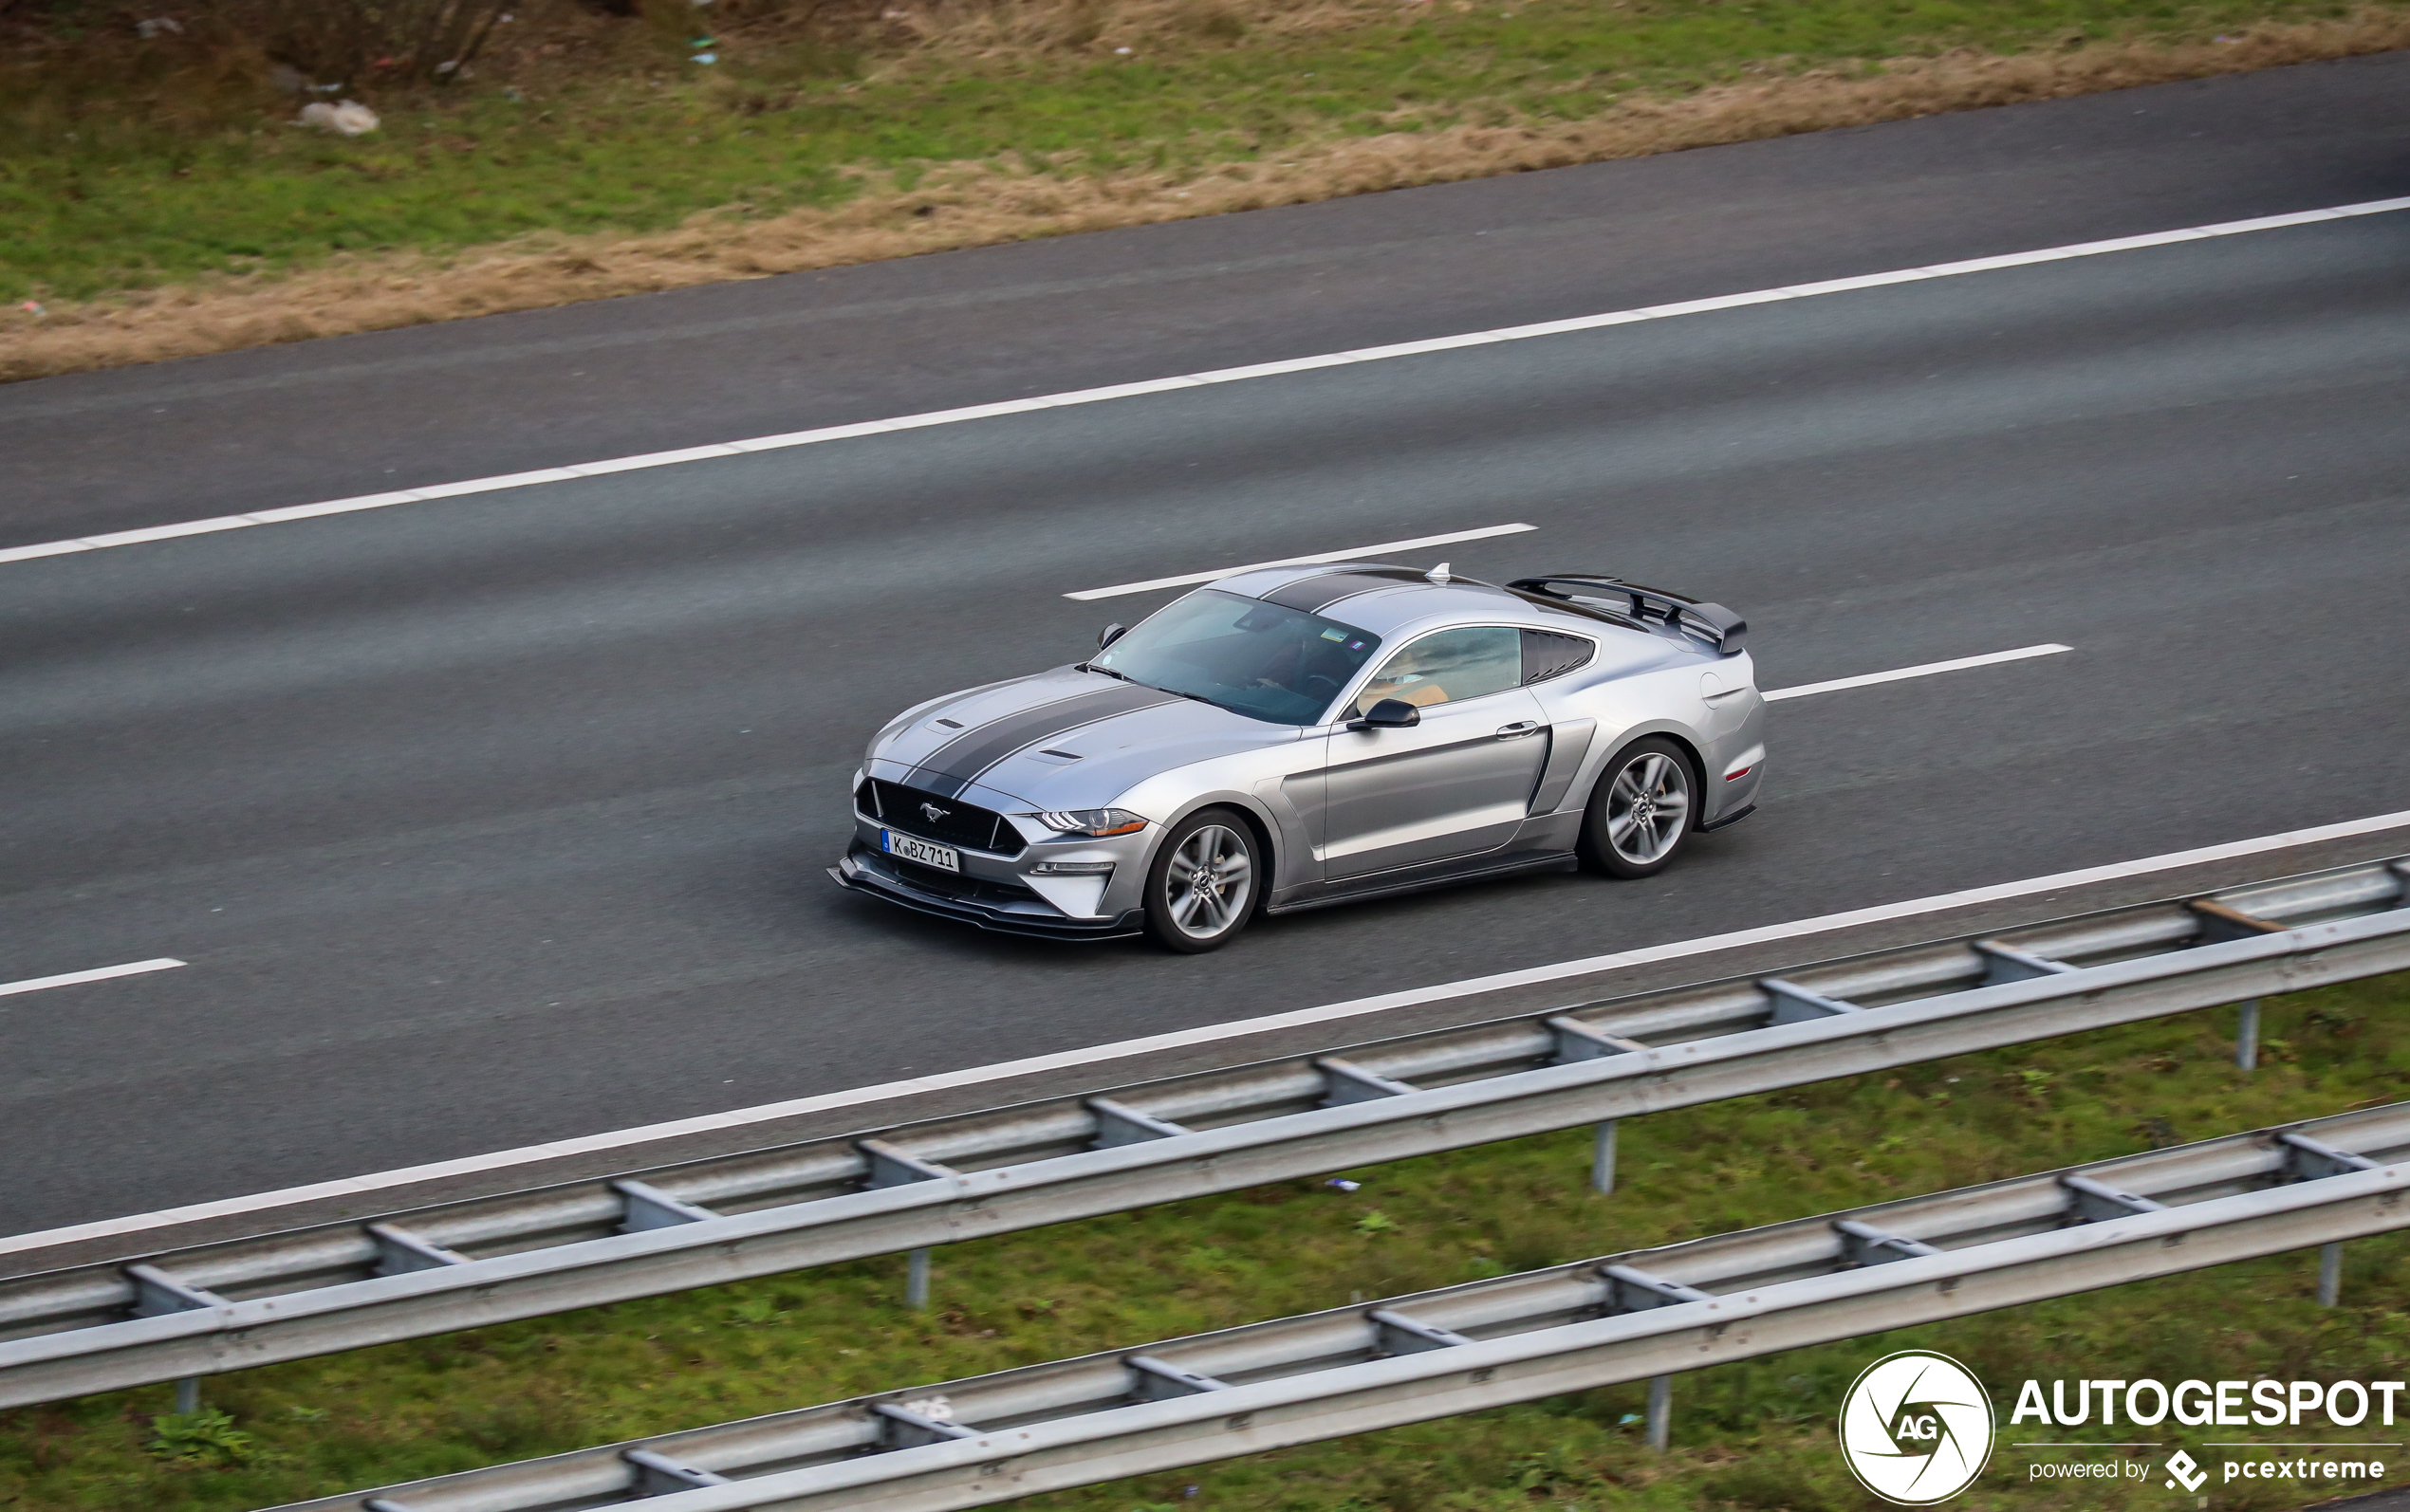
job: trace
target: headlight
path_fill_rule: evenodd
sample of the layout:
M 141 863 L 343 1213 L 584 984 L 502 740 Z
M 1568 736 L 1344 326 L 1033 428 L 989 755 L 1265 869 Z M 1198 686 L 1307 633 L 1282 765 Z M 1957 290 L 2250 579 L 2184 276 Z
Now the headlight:
M 1043 824 L 1063 834 L 1098 838 L 1133 833 L 1144 828 L 1148 821 L 1140 815 L 1116 808 L 1094 810 L 1040 812 L 1036 817 Z

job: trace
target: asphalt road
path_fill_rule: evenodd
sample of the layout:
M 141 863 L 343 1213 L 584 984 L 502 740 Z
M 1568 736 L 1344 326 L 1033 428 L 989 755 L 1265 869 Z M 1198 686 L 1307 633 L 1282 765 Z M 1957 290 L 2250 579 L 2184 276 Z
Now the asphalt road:
M 0 1231 L 13 1232 L 750 1104 L 2407 808 L 2410 530 L 2410 214 L 2397 213 L 0 566 L 0 939 L 8 980 L 172 954 L 189 968 L 0 1000 Z M 0 544 L 2407 193 L 2410 54 L 2389 57 L 21 385 L 0 395 Z M 1410 555 L 1475 575 L 1612 569 L 1742 608 L 1770 688 L 2056 640 L 2073 654 L 1777 705 L 1763 809 L 1650 885 L 1552 876 L 1270 921 L 1212 958 L 1011 942 L 844 895 L 822 874 L 846 837 L 844 785 L 867 733 L 909 701 L 1083 655 L 1097 627 L 1172 596 L 1073 603 L 1066 591 L 1517 520 L 1537 532 Z

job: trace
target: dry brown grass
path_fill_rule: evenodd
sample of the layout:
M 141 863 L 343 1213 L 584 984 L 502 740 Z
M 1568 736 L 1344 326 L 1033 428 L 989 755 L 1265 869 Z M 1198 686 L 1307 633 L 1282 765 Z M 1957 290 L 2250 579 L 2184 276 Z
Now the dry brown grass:
M 2410 15 L 2375 9 L 2344 20 L 2255 27 L 2224 43 L 2106 45 L 2062 52 L 1905 60 L 1870 78 L 1812 74 L 1655 101 L 1629 101 L 1591 120 L 1568 124 L 1451 128 L 1330 140 L 1284 152 L 1282 161 L 1232 164 L 1199 176 L 1016 171 L 985 164 L 956 164 L 927 174 L 909 191 L 878 181 L 843 207 L 752 220 L 705 213 L 670 233 L 605 238 L 529 237 L 445 258 L 413 254 L 355 257 L 283 278 L 216 280 L 51 308 L 40 320 L 13 311 L 0 336 L 0 379 L 18 379 L 1101 229 L 1117 228 L 1380 191 L 2225 74 L 2410 46 Z M 969 50 L 1019 45 L 1013 37 L 952 37 Z
M 1032 0 L 1003 6 L 989 0 L 899 0 L 881 14 L 910 35 L 918 46 L 888 65 L 904 70 L 930 62 L 956 65 L 965 59 L 1009 63 L 1071 50 L 1110 51 L 1117 47 L 1182 49 L 1251 36 L 1292 39 L 1327 36 L 1399 17 L 1400 0 Z

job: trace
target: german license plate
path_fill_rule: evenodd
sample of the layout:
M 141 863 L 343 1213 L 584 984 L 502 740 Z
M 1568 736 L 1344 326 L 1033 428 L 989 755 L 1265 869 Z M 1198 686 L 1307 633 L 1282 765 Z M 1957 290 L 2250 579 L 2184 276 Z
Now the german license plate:
M 954 849 L 881 828 L 882 849 L 887 853 L 907 860 L 958 874 L 960 870 L 959 853 Z

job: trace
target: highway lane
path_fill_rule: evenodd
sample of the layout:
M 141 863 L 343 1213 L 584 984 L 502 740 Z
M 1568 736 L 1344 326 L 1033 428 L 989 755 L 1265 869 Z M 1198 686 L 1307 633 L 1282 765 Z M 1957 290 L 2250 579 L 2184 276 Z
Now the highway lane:
M 171 953 L 188 969 L 0 1001 L 0 1137 L 48 1158 L 10 1172 L 1 1205 L 11 1231 L 730 1107 L 2402 808 L 2404 599 L 2408 215 L 2393 215 L 1140 399 L 7 567 L 0 736 L 12 799 L 0 821 L 0 929 L 13 978 Z M 917 696 L 1078 656 L 1097 626 L 1171 597 L 1070 602 L 1081 588 L 1514 519 L 1536 532 L 1416 554 L 1478 575 L 1600 566 L 1714 595 L 1749 612 L 1769 687 L 2060 639 L 2073 654 L 1779 705 L 1766 810 L 1645 888 L 1555 876 L 1269 922 L 1207 960 L 1005 942 L 839 894 L 819 872 L 844 839 L 844 783 L 867 731 Z
M 938 256 L 932 256 L 0 387 L 0 546 L 622 454 L 2054 245 L 2410 194 L 2409 52 L 2225 78 Z

